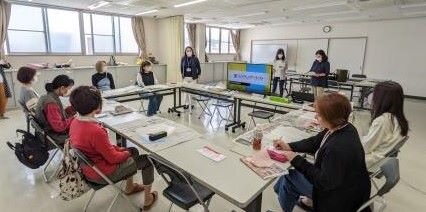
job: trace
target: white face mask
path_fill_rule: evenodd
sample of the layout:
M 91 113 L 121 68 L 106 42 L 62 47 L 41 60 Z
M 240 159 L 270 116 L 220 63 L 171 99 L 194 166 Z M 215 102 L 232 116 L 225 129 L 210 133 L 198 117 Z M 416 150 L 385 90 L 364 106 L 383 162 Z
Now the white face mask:
M 102 72 L 106 72 L 107 71 L 107 67 L 105 65 L 102 69 Z
M 32 83 L 33 84 L 37 83 L 38 81 L 38 77 L 36 74 L 33 78 Z
M 145 72 L 149 72 L 147 73 L 152 72 L 152 68 L 153 67 L 149 66 L 145 68 Z
M 322 61 L 322 58 L 320 57 L 316 57 L 316 60 L 320 62 Z
M 278 58 L 281 59 L 283 58 L 283 55 L 282 54 L 278 54 Z

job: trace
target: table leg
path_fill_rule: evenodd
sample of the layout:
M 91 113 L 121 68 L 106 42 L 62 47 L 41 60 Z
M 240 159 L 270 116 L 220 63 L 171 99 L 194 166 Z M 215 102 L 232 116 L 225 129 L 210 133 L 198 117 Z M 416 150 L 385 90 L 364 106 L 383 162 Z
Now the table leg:
M 240 116 L 238 114 L 238 101 L 235 97 L 234 100 L 233 105 L 234 103 L 233 110 L 233 122 L 229 124 L 225 125 L 225 131 L 228 131 L 229 127 L 236 126 L 234 125 L 238 124 L 237 119 L 238 117 L 236 116 Z
M 122 147 L 127 147 L 127 140 L 117 133 L 116 134 L 116 138 L 117 146 Z
M 249 212 L 261 212 L 262 200 L 262 193 L 260 194 L 245 208 L 243 208 L 244 211 Z
M 355 87 L 352 85 L 351 84 L 351 88 L 350 101 L 354 100 L 353 99 L 353 95 Z
M 289 90 L 288 95 L 291 95 L 292 87 L 292 83 L 293 81 L 291 77 L 289 80 L 290 81 L 289 86 Z

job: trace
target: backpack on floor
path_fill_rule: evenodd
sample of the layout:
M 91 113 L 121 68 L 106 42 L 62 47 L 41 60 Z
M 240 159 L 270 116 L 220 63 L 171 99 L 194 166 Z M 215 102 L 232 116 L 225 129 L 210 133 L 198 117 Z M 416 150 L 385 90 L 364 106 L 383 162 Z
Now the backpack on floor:
M 57 177 L 59 180 L 60 196 L 62 200 L 70 201 L 79 197 L 86 193 L 90 188 L 86 182 L 79 165 L 77 156 L 70 150 L 70 143 L 68 139 L 64 146 L 64 150 L 62 162 L 62 165 L 58 174 Z
M 17 135 L 22 134 L 21 143 L 15 143 L 15 145 L 7 141 L 7 145 L 14 151 L 16 156 L 21 163 L 28 167 L 32 169 L 36 169 L 45 164 L 49 157 L 48 148 L 47 150 L 47 145 L 36 136 L 26 131 L 18 129 L 16 131 Z

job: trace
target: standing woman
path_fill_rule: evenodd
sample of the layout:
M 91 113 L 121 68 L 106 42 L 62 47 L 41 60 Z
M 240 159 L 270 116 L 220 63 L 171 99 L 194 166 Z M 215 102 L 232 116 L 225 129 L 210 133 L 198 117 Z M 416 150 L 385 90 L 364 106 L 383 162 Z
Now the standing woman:
M 185 53 L 181 60 L 181 73 L 184 85 L 185 84 L 195 84 L 197 80 L 201 73 L 201 69 L 199 60 L 198 59 L 195 55 L 192 47 L 189 46 L 185 48 Z M 185 104 L 188 104 L 191 112 L 191 95 L 187 94 L 184 98 L 185 100 Z
M 328 76 L 330 72 L 330 63 L 328 62 L 328 58 L 324 51 L 322 50 L 318 50 L 315 54 L 316 58 L 310 70 L 313 74 L 311 78 L 311 84 L 313 88 L 313 91 L 315 99 L 320 96 L 324 92 L 324 88 L 328 88 Z
M 137 75 L 137 84 L 142 87 L 151 85 L 158 84 L 158 80 L 157 79 L 152 71 L 152 65 L 150 61 L 145 61 L 141 64 L 140 71 Z M 152 94 L 152 95 L 147 98 L 149 98 L 149 102 L 147 115 L 150 116 L 156 114 L 160 107 L 163 97 L 160 95 Z
M 115 89 L 115 86 L 112 74 L 107 72 L 107 65 L 105 61 L 98 61 L 95 66 L 97 73 L 93 75 L 92 76 L 92 85 L 102 91 L 111 90 L 111 89 Z
M 279 81 L 279 88 L 281 98 L 283 96 L 284 88 L 286 80 L 286 73 L 288 69 L 288 66 L 284 50 L 281 48 L 277 50 L 276 56 L 273 65 L 273 86 L 272 93 L 275 93 Z
M 1 60 L 0 63 L 0 119 L 7 119 L 9 118 L 5 116 L 6 108 L 8 100 L 11 96 L 10 88 L 9 88 L 7 80 L 5 74 L 4 69 L 8 69 L 11 67 L 10 63 L 4 62 L 4 60 Z

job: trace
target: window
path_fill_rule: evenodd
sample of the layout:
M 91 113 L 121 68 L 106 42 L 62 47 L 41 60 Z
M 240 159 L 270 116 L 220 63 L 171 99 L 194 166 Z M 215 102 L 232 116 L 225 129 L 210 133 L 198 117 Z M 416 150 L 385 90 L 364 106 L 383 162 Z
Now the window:
M 232 41 L 231 34 L 231 30 L 229 29 L 213 27 L 206 27 L 206 52 L 208 53 L 221 54 L 231 54 L 235 53 L 235 50 Z
M 184 24 L 184 43 L 185 47 L 190 46 L 189 35 L 188 30 L 187 26 L 188 28 L 188 24 Z
M 12 5 L 10 23 L 9 21 L 8 35 L 9 53 L 45 53 L 47 49 L 46 42 L 46 35 L 44 25 L 43 16 L 43 12 L 42 8 L 17 5 Z
M 133 31 L 131 23 L 131 18 L 119 17 L 119 31 L 120 41 L 117 47 L 117 52 L 124 53 L 137 53 L 140 51 L 139 50 L 138 46 L 134 37 Z
M 220 29 L 218 28 L 210 28 L 210 42 L 211 44 L 210 53 L 220 53 Z
M 51 52 L 58 53 L 80 53 L 81 51 L 80 31 L 79 22 L 79 13 L 75 11 L 71 11 L 54 9 L 47 9 L 48 24 L 50 43 Z
M 97 54 L 105 54 L 124 53 L 137 54 L 139 49 L 133 34 L 131 18 L 127 17 L 100 14 L 84 13 L 79 11 L 46 7 L 29 6 L 17 4 L 12 4 L 10 21 L 6 39 L 5 51 L 9 54 L 46 54 L 55 53 L 64 54 L 68 53 L 73 54 L 86 54 L 90 55 Z
M 134 37 L 130 18 L 122 17 L 93 14 L 84 13 L 83 18 L 85 33 L 86 54 L 109 53 L 138 53 L 139 49 L 136 42 Z

